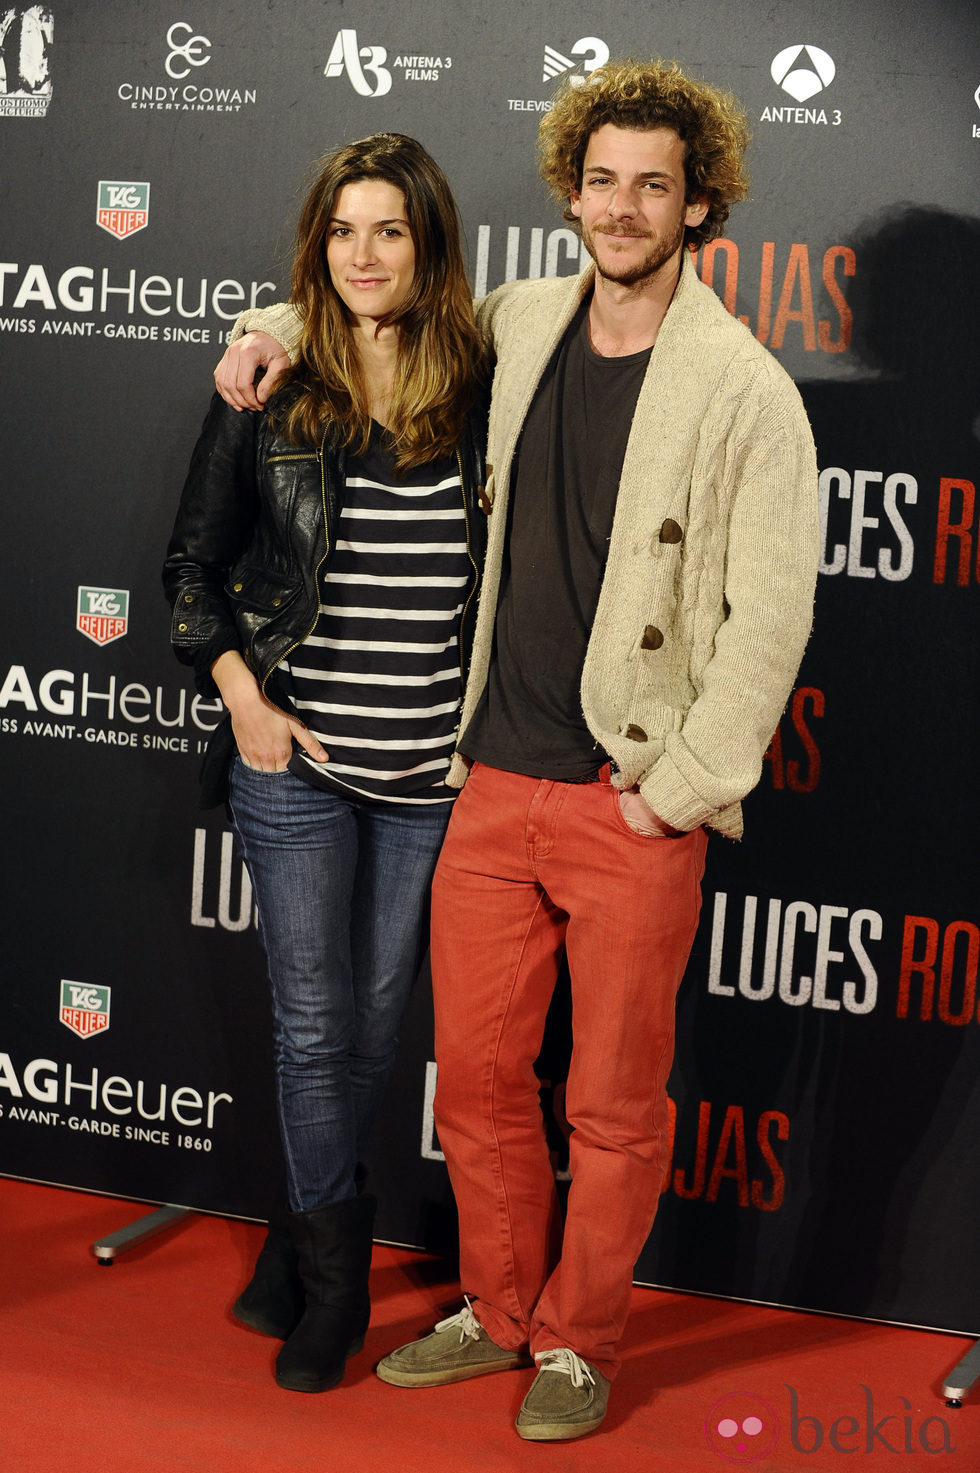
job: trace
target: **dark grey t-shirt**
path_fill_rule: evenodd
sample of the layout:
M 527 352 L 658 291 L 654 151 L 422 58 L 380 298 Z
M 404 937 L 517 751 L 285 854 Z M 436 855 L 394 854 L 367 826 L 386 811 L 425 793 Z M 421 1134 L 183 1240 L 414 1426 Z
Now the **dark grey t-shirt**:
M 604 358 L 594 352 L 588 338 L 588 300 L 569 327 L 534 396 L 516 451 L 492 656 L 486 689 L 458 746 L 466 756 L 505 770 L 558 780 L 577 780 L 593 775 L 606 759 L 585 724 L 580 697 L 581 674 L 603 577 L 621 470 L 632 419 L 651 349 L 626 357 Z

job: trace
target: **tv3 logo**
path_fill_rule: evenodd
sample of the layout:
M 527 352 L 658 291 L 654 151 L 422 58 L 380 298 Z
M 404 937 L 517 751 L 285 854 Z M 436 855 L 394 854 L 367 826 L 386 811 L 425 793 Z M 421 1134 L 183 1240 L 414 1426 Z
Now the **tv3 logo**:
M 609 48 L 603 40 L 590 35 L 575 42 L 567 56 L 546 44 L 544 50 L 542 82 L 548 82 L 567 72 L 571 72 L 578 66 L 582 66 L 582 72 L 571 75 L 568 80 L 572 86 L 582 85 L 593 70 L 606 64 L 609 59 Z
M 324 70 L 324 75 L 329 78 L 339 77 L 346 70 L 350 82 L 359 95 L 367 97 L 378 97 L 386 95 L 392 88 L 392 74 L 384 65 L 387 60 L 387 49 L 382 46 L 370 45 L 359 48 L 356 29 L 342 29 L 338 32 Z

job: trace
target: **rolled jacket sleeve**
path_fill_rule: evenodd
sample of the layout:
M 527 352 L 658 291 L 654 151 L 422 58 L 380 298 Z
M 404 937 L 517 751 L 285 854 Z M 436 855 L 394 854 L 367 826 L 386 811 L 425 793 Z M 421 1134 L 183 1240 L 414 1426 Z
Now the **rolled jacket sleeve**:
M 172 608 L 171 638 L 175 653 L 182 662 L 193 665 L 198 688 L 209 697 L 219 694 L 209 672 L 216 659 L 227 650 L 242 648 L 225 590 L 230 570 L 251 537 L 257 514 L 255 459 L 256 414 L 235 412 L 215 393 L 190 462 L 163 571 L 163 584 Z

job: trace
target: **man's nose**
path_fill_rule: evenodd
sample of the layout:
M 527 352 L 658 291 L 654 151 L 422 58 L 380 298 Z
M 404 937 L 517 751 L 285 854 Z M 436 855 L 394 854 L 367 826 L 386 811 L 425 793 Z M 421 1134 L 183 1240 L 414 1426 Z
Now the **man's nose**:
M 622 218 L 636 214 L 637 205 L 634 192 L 626 186 L 618 186 L 613 193 L 608 208 L 609 213 L 617 218 Z

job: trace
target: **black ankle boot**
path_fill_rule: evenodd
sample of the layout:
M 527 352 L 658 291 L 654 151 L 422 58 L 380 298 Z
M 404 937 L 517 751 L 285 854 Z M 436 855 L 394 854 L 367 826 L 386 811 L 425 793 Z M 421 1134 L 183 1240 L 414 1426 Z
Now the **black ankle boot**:
M 284 1200 L 277 1201 L 270 1215 L 268 1233 L 258 1256 L 251 1280 L 234 1304 L 233 1313 L 240 1322 L 263 1334 L 283 1340 L 290 1336 L 302 1317 L 305 1307 L 305 1292 L 298 1265 L 296 1249 L 289 1233 L 289 1213 Z
M 290 1233 L 297 1252 L 300 1272 L 305 1288 L 305 1312 L 276 1359 L 276 1381 L 285 1389 L 317 1393 L 337 1385 L 343 1376 L 347 1358 L 362 1348 L 370 1314 L 369 1282 L 375 1198 L 364 1195 L 311 1210 L 290 1214 Z

